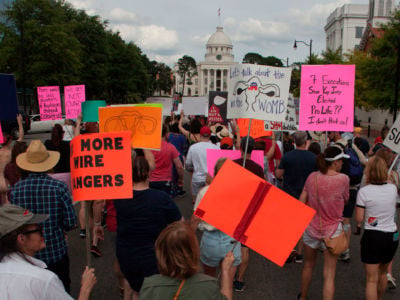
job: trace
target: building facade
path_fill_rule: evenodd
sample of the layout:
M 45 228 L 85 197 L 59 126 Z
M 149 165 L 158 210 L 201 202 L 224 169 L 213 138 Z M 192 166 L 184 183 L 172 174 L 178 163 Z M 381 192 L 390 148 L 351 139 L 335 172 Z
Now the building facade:
M 326 50 L 329 49 L 335 51 L 341 48 L 341 54 L 358 49 L 366 24 L 368 16 L 368 4 L 347 4 L 335 9 L 327 19 L 327 22 L 324 28 L 326 36 Z
M 340 48 L 342 54 L 352 51 L 355 49 L 365 49 L 368 36 L 375 36 L 381 24 L 386 23 L 394 10 L 395 6 L 394 0 L 370 0 L 368 4 L 346 4 L 334 10 L 330 15 L 324 28 L 326 36 L 326 50 L 330 49 L 335 51 Z
M 205 59 L 197 64 L 197 74 L 190 80 L 191 84 L 185 83 L 185 89 L 182 96 L 207 96 L 210 91 L 228 91 L 229 73 L 230 66 L 237 64 L 234 60 L 233 49 L 233 45 L 230 39 L 223 31 L 222 27 L 218 26 L 216 32 L 207 40 Z M 182 92 L 183 83 L 182 80 L 177 72 L 178 68 L 176 64 L 174 67 L 175 85 L 175 91 Z

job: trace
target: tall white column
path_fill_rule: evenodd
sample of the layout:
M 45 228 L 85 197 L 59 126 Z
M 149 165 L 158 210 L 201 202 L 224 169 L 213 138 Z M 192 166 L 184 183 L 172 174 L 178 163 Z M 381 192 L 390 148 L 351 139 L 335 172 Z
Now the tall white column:
M 216 83 L 217 83 L 216 78 L 217 78 L 216 74 L 217 76 L 216 71 L 218 70 L 214 69 L 214 89 L 216 92 L 217 88 Z

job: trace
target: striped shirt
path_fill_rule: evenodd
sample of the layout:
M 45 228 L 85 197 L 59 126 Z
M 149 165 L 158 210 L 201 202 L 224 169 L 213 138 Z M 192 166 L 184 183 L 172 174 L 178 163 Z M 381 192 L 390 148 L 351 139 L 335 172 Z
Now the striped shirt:
M 30 173 L 27 178 L 16 183 L 11 192 L 11 203 L 25 208 L 34 213 L 49 215 L 49 219 L 43 223 L 43 229 L 46 248 L 38 252 L 36 257 L 43 261 L 47 264 L 51 264 L 60 261 L 63 256 L 67 253 L 67 244 L 65 239 L 64 232 L 69 230 L 75 227 L 77 223 L 77 218 L 72 204 L 72 200 L 66 184 L 62 182 L 52 178 L 45 173 Z

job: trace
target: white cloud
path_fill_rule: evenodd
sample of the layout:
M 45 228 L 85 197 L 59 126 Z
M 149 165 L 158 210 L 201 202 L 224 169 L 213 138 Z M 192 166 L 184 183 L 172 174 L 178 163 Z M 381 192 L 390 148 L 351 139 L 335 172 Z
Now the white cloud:
M 149 53 L 151 54 L 147 55 L 151 58 L 149 59 L 155 60 L 159 62 L 162 62 L 170 66 L 170 67 L 174 67 L 173 66 L 184 54 L 165 55 L 153 54 Z
M 266 21 L 253 18 L 248 18 L 247 20 L 239 23 L 236 28 L 233 27 L 230 31 L 234 32 L 232 39 L 236 42 L 250 42 L 262 39 L 280 39 L 281 35 L 286 35 L 290 30 L 289 24 L 284 22 L 270 21 Z M 230 24 L 234 24 L 233 22 Z
M 121 8 L 115 8 L 111 10 L 109 16 L 110 20 L 117 23 L 135 23 L 139 21 L 139 17 L 134 13 Z
M 313 5 L 310 9 L 299 9 L 297 8 L 289 10 L 289 14 L 290 20 L 293 20 L 293 25 L 298 24 L 309 26 L 320 26 L 320 23 L 325 24 L 327 17 L 337 8 L 347 3 L 352 2 L 348 0 L 338 0 L 338 1 L 322 4 L 318 3 Z
M 171 50 L 176 49 L 179 41 L 177 33 L 173 30 L 169 30 L 164 27 L 155 25 L 135 26 L 127 24 L 114 24 L 111 28 L 120 32 L 121 37 L 127 41 L 132 41 L 144 50 L 151 51 L 160 51 Z
M 204 46 L 207 42 L 211 35 L 212 34 L 205 34 L 207 35 L 199 36 L 193 36 L 191 39 L 191 41 L 195 44 L 200 46 Z
M 235 18 L 231 17 L 228 17 L 224 19 L 223 24 L 224 22 L 224 27 L 229 28 L 235 27 L 237 24 L 237 22 Z

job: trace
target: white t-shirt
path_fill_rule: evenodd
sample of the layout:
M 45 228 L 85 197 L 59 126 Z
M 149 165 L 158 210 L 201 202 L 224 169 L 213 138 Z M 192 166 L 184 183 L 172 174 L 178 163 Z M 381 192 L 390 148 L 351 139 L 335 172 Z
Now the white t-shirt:
M 207 149 L 219 149 L 219 147 L 211 142 L 199 142 L 190 146 L 186 160 L 185 165 L 188 170 L 194 169 L 193 170 L 192 182 L 205 182 L 206 178 L 207 170 Z
M 25 257 L 32 262 L 32 264 L 28 262 L 22 257 L 16 253 L 5 256 L 0 263 L 0 299 L 3 300 L 21 299 L 26 300 L 73 300 L 66 292 L 60 279 L 52 272 L 45 269 L 47 267 L 45 263 L 39 260 L 29 256 Z
M 389 184 L 377 185 L 369 184 L 360 189 L 357 196 L 357 206 L 365 208 L 364 225 L 364 229 L 371 230 L 376 230 L 386 232 L 395 232 L 397 228 L 394 218 L 396 211 L 396 203 L 397 189 L 395 185 L 388 183 Z

